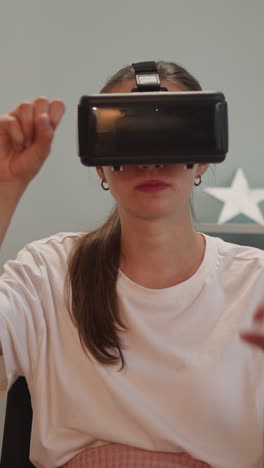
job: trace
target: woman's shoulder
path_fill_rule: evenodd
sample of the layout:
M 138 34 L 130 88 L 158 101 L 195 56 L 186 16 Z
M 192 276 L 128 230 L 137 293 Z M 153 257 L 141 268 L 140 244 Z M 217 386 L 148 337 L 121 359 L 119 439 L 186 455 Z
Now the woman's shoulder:
M 232 261 L 236 261 L 240 263 L 240 264 L 245 263 L 258 262 L 264 266 L 264 250 L 259 248 L 247 245 L 242 244 L 238 244 L 221 239 L 223 238 L 206 235 L 205 236 L 207 240 L 207 244 L 214 245 L 218 258 Z
M 31 250 L 38 250 L 53 249 L 64 250 L 72 247 L 79 239 L 83 237 L 85 233 L 79 232 L 59 232 L 48 237 L 39 239 L 31 242 L 26 245 L 25 248 Z
M 48 237 L 33 241 L 25 245 L 17 254 L 15 260 L 9 260 L 6 265 L 12 266 L 14 264 L 30 267 L 39 267 L 43 266 L 50 267 L 53 265 L 61 266 L 62 267 L 68 263 L 69 258 L 79 239 L 83 237 L 85 233 L 77 232 L 59 232 Z

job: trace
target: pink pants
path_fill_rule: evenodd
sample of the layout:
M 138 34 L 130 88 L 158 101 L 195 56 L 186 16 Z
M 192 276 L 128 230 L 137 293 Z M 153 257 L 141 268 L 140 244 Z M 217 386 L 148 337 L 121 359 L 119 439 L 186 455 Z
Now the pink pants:
M 81 452 L 60 468 L 211 468 L 207 463 L 194 459 L 186 453 L 170 453 L 149 451 L 120 444 L 108 444 L 88 449 Z

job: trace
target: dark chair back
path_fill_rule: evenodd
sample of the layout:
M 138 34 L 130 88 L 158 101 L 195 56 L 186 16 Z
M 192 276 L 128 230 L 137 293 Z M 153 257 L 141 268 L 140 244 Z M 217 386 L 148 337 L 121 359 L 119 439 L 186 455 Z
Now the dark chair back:
M 19 377 L 8 392 L 5 417 L 2 450 L 0 468 L 35 468 L 29 459 L 29 453 L 32 419 L 32 411 L 30 395 L 26 381 L 24 377 Z

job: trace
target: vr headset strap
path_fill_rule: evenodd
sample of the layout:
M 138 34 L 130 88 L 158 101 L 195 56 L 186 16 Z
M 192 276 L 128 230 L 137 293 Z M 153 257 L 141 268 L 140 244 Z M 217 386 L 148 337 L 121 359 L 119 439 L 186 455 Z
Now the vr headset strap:
M 132 65 L 135 71 L 137 86 L 137 88 L 132 88 L 131 92 L 160 91 L 168 91 L 168 89 L 160 86 L 160 80 L 157 67 L 156 62 L 152 61 L 144 62 L 133 63 Z

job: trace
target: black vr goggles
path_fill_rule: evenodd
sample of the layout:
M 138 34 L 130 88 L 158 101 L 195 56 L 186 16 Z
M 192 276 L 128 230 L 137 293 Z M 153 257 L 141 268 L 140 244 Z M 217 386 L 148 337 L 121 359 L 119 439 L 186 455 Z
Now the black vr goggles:
M 176 92 L 168 92 L 167 88 L 161 87 L 156 62 L 142 62 L 133 65 L 135 70 L 137 86 L 131 93 L 120 93 L 93 94 L 81 97 L 78 108 L 78 129 L 79 155 L 82 163 L 87 166 L 111 166 L 117 169 L 121 166 L 127 164 L 157 164 L 184 163 L 191 168 L 194 163 L 219 163 L 225 159 L 228 148 L 228 128 L 227 105 L 224 95 L 220 92 L 198 91 Z

